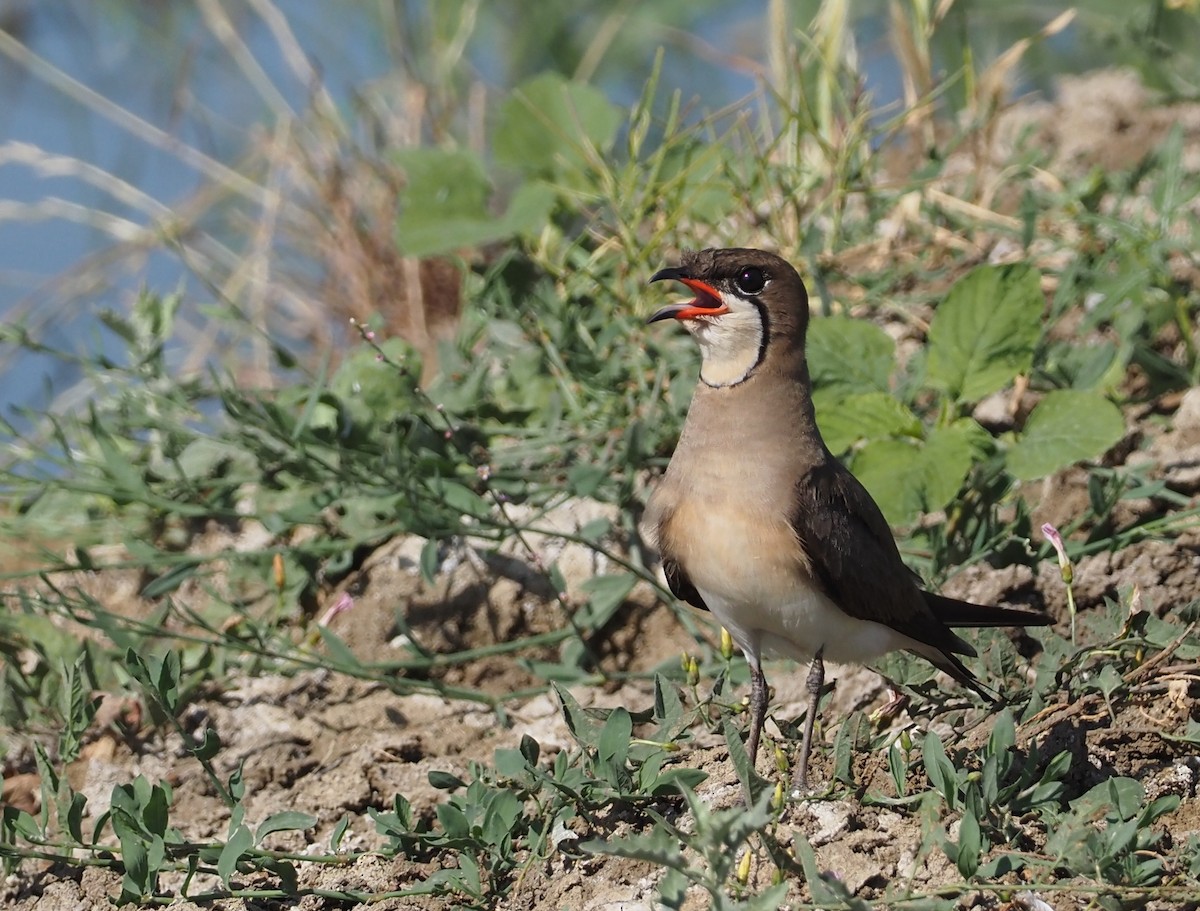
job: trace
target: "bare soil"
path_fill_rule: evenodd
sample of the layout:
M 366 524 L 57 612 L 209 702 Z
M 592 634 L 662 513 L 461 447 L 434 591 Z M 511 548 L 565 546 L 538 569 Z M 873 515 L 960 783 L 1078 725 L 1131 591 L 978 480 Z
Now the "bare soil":
M 543 758 L 574 745 L 556 700 L 543 692 L 507 705 L 507 721 L 479 703 L 422 695 L 397 696 L 386 688 L 317 670 L 292 676 L 255 676 L 199 698 L 187 709 L 187 729 L 215 728 L 224 744 L 217 761 L 224 776 L 243 763 L 249 824 L 286 809 L 311 813 L 320 820 L 312 831 L 274 835 L 268 846 L 297 852 L 326 853 L 337 821 L 351 819 L 342 850 L 366 850 L 382 844 L 366 811 L 389 809 L 395 794 L 403 794 L 423 814 L 445 797 L 428 783 L 429 771 L 448 771 L 469 779 L 469 762 L 491 763 L 495 748 L 516 747 L 526 733 L 540 742 Z M 496 555 L 464 542 L 443 556 L 437 585 L 422 583 L 417 567 L 421 541 L 397 540 L 380 547 L 321 607 L 323 611 L 344 591 L 352 594 L 355 607 L 330 622 L 363 662 L 395 660 L 412 638 L 431 653 L 458 652 L 561 628 L 567 619 L 525 554 L 515 545 Z M 1112 718 L 1102 703 L 1052 706 L 1018 733 L 1024 743 L 1036 742 L 1045 756 L 1066 748 L 1074 755 L 1069 785 L 1078 794 L 1109 776 L 1139 778 L 1151 794 L 1178 793 L 1183 803 L 1161 826 L 1175 844 L 1200 831 L 1200 760 L 1194 746 L 1172 737 L 1200 717 L 1200 674 L 1167 662 L 1147 697 L 1121 703 Z M 823 869 L 833 871 L 852 892 L 872 901 L 891 884 L 906 882 L 921 893 L 961 878 L 940 850 L 923 850 L 920 818 L 847 799 L 795 803 L 777 835 L 786 844 L 791 830 L 805 832 Z M 105 809 L 113 786 L 141 774 L 174 787 L 171 821 L 191 840 L 225 839 L 229 814 L 178 736 L 139 722 L 139 707 L 120 703 L 109 710 L 126 724 L 96 730 L 83 758 L 68 770 L 71 784 L 86 794 L 92 819 Z M 1085 94 L 1098 117 L 1080 121 L 1068 99 L 1084 89 L 1070 81 L 1062 101 L 1022 111 L 1071 169 L 1138 159 L 1172 121 L 1184 123 L 1193 139 L 1200 138 L 1196 110 L 1163 114 L 1126 75 L 1102 74 Z M 1170 620 L 1200 597 L 1200 532 L 1168 540 L 1146 540 L 1086 558 L 1076 568 L 1076 593 L 1083 616 L 1136 589 L 1142 607 Z M 648 863 L 562 851 L 527 872 L 498 907 L 518 909 L 650 909 L 659 872 Z M 1147 462 L 1149 474 L 1189 497 L 1200 491 L 1200 388 L 1144 408 L 1117 463 Z M 651 670 L 697 648 L 674 611 L 638 587 L 593 647 L 605 673 Z M 107 907 L 120 890 L 119 874 L 102 867 L 48 865 L 29 860 L 0 887 L 0 904 L 23 911 L 63 911 Z M 972 600 L 1046 607 L 1065 631 L 1065 594 L 1056 564 L 1037 568 L 973 566 L 953 577 L 943 591 Z M 420 881 L 434 871 L 429 864 L 370 856 L 344 866 L 301 865 L 300 887 L 391 892 Z M 814 758 L 814 778 L 827 781 L 837 727 L 850 710 L 877 707 L 887 699 L 878 675 L 859 669 L 833 668 L 834 694 Z M 554 647 L 485 657 L 437 671 L 441 681 L 499 695 L 542 685 L 517 659 L 553 659 Z M 743 799 L 722 738 L 698 729 L 676 760 L 709 774 L 698 793 L 714 807 L 733 807 Z M 1073 469 L 1026 490 L 1037 520 L 1066 525 L 1087 500 L 1086 475 Z M 803 712 L 805 668 L 780 663 L 769 670 L 775 718 L 796 720 Z M 584 706 L 647 708 L 654 698 L 649 682 L 573 687 Z M 561 565 L 572 589 L 607 566 L 589 550 L 539 539 L 534 548 Z M 77 580 L 112 610 L 139 611 L 136 574 L 111 573 Z M 34 809 L 38 782 L 27 766 L 6 768 L 5 801 Z M 856 780 L 882 790 L 889 779 L 883 752 L 856 756 Z M 597 504 L 574 504 L 556 517 L 569 529 L 609 511 Z M 985 724 L 959 737 L 945 729 L 952 751 L 969 752 L 988 736 Z M 895 724 L 937 729 L 941 722 L 916 702 Z M 200 546 L 213 551 L 239 546 L 235 534 L 215 528 Z M 1165 513 L 1164 504 L 1149 500 L 1123 503 L 1129 518 Z M 379 909 L 450 907 L 439 899 L 379 901 Z M 750 889 L 766 887 L 773 866 L 759 855 L 751 869 Z M 289 903 L 313 911 L 334 905 L 312 895 Z M 963 907 L 1002 907 L 992 895 L 965 900 Z M 1120 114 L 1122 143 L 1110 143 L 1110 118 Z M 760 754 L 760 773 L 773 774 L 770 748 Z M 1074 898 L 1046 896 L 1053 908 L 1074 907 Z M 808 898 L 807 887 L 796 877 L 789 898 Z M 687 907 L 707 907 L 706 896 L 694 891 Z M 219 903 L 224 909 L 251 907 L 241 900 Z

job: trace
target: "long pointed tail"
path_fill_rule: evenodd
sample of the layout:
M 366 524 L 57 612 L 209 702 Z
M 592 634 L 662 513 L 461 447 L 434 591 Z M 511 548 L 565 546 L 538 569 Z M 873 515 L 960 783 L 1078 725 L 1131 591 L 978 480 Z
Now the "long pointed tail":
M 975 604 L 928 592 L 923 592 L 926 602 L 937 619 L 949 627 L 960 627 L 1044 626 L 1053 624 L 1054 619 L 1047 614 L 1019 609 Z

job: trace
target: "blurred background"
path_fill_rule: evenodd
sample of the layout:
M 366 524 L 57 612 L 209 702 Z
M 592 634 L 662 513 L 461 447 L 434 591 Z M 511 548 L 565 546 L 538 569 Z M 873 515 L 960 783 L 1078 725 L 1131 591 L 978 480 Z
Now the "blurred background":
M 952 117 L 967 108 L 973 86 L 963 71 L 980 72 L 1019 49 L 1003 76 L 1003 100 L 1054 95 L 1058 77 L 1099 67 L 1130 66 L 1150 89 L 1169 97 L 1194 98 L 1200 80 L 1195 3 L 1157 0 L 1088 0 L 1046 34 L 1066 5 L 1029 2 L 756 2 L 587 0 L 532 8 L 523 0 L 343 0 L 0 0 L 0 311 L 8 332 L 0 344 L 0 413 L 21 422 L 13 408 L 68 408 L 89 395 L 81 366 L 67 352 L 120 356 L 126 344 L 102 324 L 105 312 L 127 313 L 142 288 L 180 292 L 178 371 L 199 371 L 220 351 L 236 353 L 231 368 L 253 382 L 266 382 L 278 365 L 262 333 L 305 350 L 339 339 L 346 317 L 386 308 L 379 287 L 398 282 L 405 265 L 389 248 L 398 196 L 413 167 L 394 168 L 393 152 L 409 147 L 468 148 L 483 164 L 498 207 L 513 185 L 493 145 L 496 111 L 514 87 L 541 73 L 555 72 L 596 89 L 620 111 L 637 104 L 662 52 L 653 114 L 661 119 L 677 92 L 685 123 L 730 113 L 769 119 L 789 67 L 809 49 L 832 54 L 853 73 L 876 125 L 904 106 L 906 84 Z M 418 281 L 446 302 L 426 307 L 428 320 L 459 307 L 456 279 L 427 264 Z M 913 68 L 926 67 L 929 86 L 911 86 Z

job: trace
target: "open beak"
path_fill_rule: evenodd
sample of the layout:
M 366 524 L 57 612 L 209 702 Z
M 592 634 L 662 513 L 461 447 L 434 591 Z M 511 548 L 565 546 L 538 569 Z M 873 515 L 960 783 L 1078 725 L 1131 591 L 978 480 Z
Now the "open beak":
M 669 279 L 681 282 L 696 294 L 695 298 L 686 302 L 667 306 L 654 313 L 646 322 L 651 323 L 661 320 L 671 318 L 679 320 L 691 319 L 701 316 L 717 316 L 729 312 L 729 308 L 723 303 L 719 292 L 707 283 L 690 277 L 679 268 L 665 268 L 655 273 L 650 279 L 650 283 Z

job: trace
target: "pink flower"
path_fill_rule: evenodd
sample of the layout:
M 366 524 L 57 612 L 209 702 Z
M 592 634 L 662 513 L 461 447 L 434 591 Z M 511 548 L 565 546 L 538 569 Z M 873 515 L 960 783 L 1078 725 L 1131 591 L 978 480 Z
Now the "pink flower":
M 1070 585 L 1073 579 L 1073 571 L 1071 563 L 1066 553 L 1062 538 L 1057 528 L 1050 523 L 1046 523 L 1041 528 L 1042 533 L 1052 545 L 1056 551 L 1061 574 L 1064 582 Z
M 328 626 L 333 619 L 340 614 L 351 610 L 354 606 L 354 599 L 346 592 L 342 592 L 334 603 L 325 613 L 318 623 L 323 626 Z

